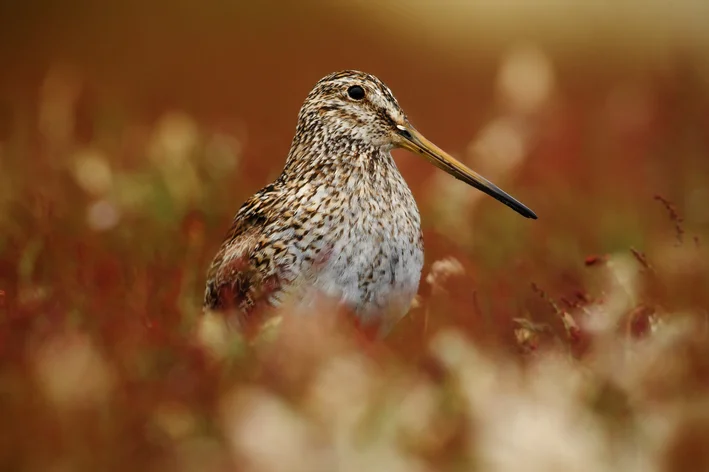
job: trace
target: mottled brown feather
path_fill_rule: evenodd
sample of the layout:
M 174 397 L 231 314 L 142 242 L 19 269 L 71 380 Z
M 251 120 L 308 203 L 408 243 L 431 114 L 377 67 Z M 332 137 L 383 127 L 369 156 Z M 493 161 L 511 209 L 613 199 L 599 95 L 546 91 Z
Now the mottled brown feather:
M 214 258 L 208 271 L 204 302 L 205 309 L 218 310 L 236 308 L 245 313 L 249 313 L 268 292 L 276 289 L 274 273 L 264 273 L 265 266 L 259 263 L 257 256 L 260 238 L 268 217 L 268 204 L 264 205 L 264 200 L 273 186 L 269 185 L 244 203 L 234 219 L 223 244 Z
M 295 133 L 284 168 L 279 178 L 247 200 L 234 217 L 233 223 L 209 270 L 203 306 L 208 310 L 237 311 L 247 319 L 260 307 L 281 305 L 288 299 L 307 309 L 319 294 L 336 299 L 341 306 L 351 309 L 363 325 L 374 326 L 383 334 L 407 311 L 417 291 L 423 264 L 423 244 L 418 206 L 389 152 L 396 147 L 419 149 L 411 132 L 416 132 L 389 89 L 376 77 L 357 71 L 342 71 L 322 78 L 307 96 L 299 113 Z
M 389 299 L 395 301 L 397 317 L 402 315 L 416 291 L 423 256 L 419 214 L 412 196 L 389 153 L 391 137 L 397 123 L 407 119 L 389 89 L 375 77 L 359 71 L 343 71 L 327 76 L 319 81 L 306 99 L 300 111 L 296 130 L 286 164 L 279 178 L 247 200 L 237 213 L 222 245 L 209 268 L 203 306 L 209 310 L 225 311 L 234 309 L 247 319 L 258 307 L 278 304 L 291 294 L 302 295 L 301 287 L 314 286 L 332 294 L 342 287 L 349 296 L 350 306 L 368 322 L 374 322 L 375 312 L 383 310 Z M 369 98 L 355 103 L 347 97 L 346 91 L 353 84 L 367 88 Z

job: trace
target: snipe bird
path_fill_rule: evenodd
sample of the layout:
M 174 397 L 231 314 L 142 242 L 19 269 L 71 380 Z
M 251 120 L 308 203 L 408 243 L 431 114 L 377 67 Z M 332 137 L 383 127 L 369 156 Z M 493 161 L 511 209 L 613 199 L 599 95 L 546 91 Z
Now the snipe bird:
M 332 298 L 351 310 L 361 324 L 375 326 L 379 334 L 386 334 L 396 321 L 406 314 L 417 291 L 423 264 L 423 242 L 418 208 L 410 190 L 399 171 L 390 153 L 393 148 L 404 148 L 422 156 L 454 177 L 488 194 L 527 218 L 538 218 L 530 209 L 429 141 L 412 126 L 388 87 L 374 76 L 358 71 L 348 70 L 331 74 L 319 80 L 301 107 L 293 140 L 282 174 L 246 201 L 238 211 L 222 245 L 208 270 L 204 307 L 207 311 L 236 313 L 239 324 L 246 322 L 261 308 L 279 306 L 287 300 L 308 304 L 316 293 Z

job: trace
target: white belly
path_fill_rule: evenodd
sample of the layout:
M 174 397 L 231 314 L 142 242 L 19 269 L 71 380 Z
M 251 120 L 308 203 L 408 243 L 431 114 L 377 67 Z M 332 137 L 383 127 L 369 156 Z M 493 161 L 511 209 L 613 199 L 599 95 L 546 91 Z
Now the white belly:
M 364 321 L 380 321 L 384 332 L 407 312 L 418 289 L 423 263 L 423 248 L 419 212 L 412 194 L 391 160 L 388 166 L 366 175 L 351 173 L 346 180 L 337 182 L 337 190 L 321 186 L 315 190 L 304 186 L 302 193 L 307 196 L 294 211 L 308 231 L 300 241 L 289 246 L 289 265 L 283 268 L 285 279 L 298 282 L 293 284 L 295 298 L 308 305 L 311 298 L 302 289 L 337 299 L 350 308 Z M 378 157 L 383 163 L 392 159 L 388 153 Z M 311 207 L 317 209 L 310 213 L 305 210 Z
M 371 205 L 363 211 L 353 206 L 352 211 L 357 213 L 349 218 L 349 224 L 344 225 L 335 220 L 332 226 L 325 225 L 310 232 L 303 242 L 303 246 L 319 249 L 314 259 L 309 259 L 305 253 L 296 248 L 294 254 L 295 266 L 292 271 L 305 287 L 297 283 L 295 293 L 300 306 L 311 306 L 313 299 L 308 293 L 326 296 L 337 300 L 353 310 L 365 322 L 376 321 L 381 323 L 383 332 L 388 331 L 394 323 L 406 314 L 417 292 L 423 264 L 423 249 L 419 215 L 412 196 L 408 193 L 407 210 Z
M 355 310 L 365 322 L 381 316 L 389 322 L 394 322 L 406 314 L 414 297 L 417 293 L 423 262 L 423 251 L 419 244 L 412 245 L 400 239 L 388 238 L 376 241 L 372 239 L 367 240 L 343 238 L 335 244 L 330 256 L 314 282 L 314 288 L 331 297 L 336 297 Z

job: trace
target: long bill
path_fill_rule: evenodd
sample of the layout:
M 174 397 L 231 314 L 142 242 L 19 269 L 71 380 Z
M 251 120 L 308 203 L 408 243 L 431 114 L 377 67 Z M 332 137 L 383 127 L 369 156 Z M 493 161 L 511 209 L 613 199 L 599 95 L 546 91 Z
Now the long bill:
M 469 168 L 439 148 L 411 126 L 397 125 L 398 134 L 402 138 L 399 143 L 400 146 L 424 157 L 437 167 L 443 170 L 458 179 L 491 196 L 514 210 L 523 216 L 528 218 L 537 219 L 537 215 L 530 209 L 491 182 Z

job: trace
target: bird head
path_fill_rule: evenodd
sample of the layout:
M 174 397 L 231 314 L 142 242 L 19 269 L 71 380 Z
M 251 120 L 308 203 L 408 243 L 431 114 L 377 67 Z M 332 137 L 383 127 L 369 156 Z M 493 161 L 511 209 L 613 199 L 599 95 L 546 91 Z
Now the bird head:
M 331 74 L 319 80 L 306 99 L 300 111 L 296 139 L 322 143 L 338 143 L 342 147 L 377 148 L 387 152 L 395 148 L 403 148 L 423 157 L 431 163 L 456 178 L 491 196 L 527 218 L 538 218 L 534 212 L 504 191 L 432 143 L 413 127 L 389 88 L 376 77 L 359 71 L 347 70 Z

